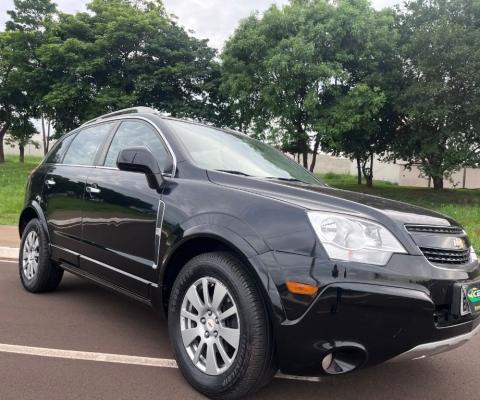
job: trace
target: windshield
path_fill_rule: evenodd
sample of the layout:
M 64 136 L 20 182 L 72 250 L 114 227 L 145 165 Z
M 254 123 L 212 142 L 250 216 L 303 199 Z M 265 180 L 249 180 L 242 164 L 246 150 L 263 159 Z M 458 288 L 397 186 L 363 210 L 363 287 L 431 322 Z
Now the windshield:
M 231 133 L 204 126 L 173 120 L 168 121 L 195 163 L 203 168 L 231 173 L 239 175 L 249 176 L 266 179 L 277 179 L 291 181 L 299 181 L 310 184 L 319 185 L 324 185 L 322 181 L 316 178 L 293 160 L 289 158 L 279 151 L 266 144 L 251 138 L 245 134 Z

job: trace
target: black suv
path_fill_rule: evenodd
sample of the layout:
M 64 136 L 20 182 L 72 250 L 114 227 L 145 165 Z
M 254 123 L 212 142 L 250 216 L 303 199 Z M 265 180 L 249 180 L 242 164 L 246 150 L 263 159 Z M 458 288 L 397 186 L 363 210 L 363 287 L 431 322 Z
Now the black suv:
M 61 138 L 28 180 L 25 206 L 19 221 L 21 241 L 19 269 L 23 287 L 32 293 L 52 290 L 58 286 L 65 270 L 154 309 L 161 317 L 168 317 L 170 337 L 179 369 L 195 389 L 214 399 L 236 398 L 253 392 L 269 382 L 280 368 L 281 373 L 300 375 L 340 374 L 389 360 L 412 360 L 449 350 L 470 340 L 480 328 L 480 281 L 477 257 L 461 225 L 446 216 L 403 203 L 331 188 L 279 151 L 244 134 L 161 116 L 149 108 L 140 107 L 105 115 L 87 123 Z

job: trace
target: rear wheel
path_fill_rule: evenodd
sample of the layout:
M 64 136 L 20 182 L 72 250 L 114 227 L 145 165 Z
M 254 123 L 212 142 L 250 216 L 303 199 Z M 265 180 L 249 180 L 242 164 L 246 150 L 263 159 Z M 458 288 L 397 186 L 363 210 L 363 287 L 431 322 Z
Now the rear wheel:
M 182 373 L 192 386 L 206 396 L 215 399 L 235 399 L 254 392 L 270 381 L 278 370 L 271 325 L 268 314 L 258 289 L 245 267 L 239 260 L 229 253 L 214 252 L 197 256 L 187 263 L 178 276 L 173 287 L 169 305 L 169 331 L 177 362 Z
M 21 282 L 26 290 L 30 292 L 35 293 L 51 291 L 57 288 L 63 276 L 63 270 L 52 259 L 49 251 L 47 235 L 38 219 L 32 219 L 25 228 L 22 237 L 19 255 L 19 270 Z

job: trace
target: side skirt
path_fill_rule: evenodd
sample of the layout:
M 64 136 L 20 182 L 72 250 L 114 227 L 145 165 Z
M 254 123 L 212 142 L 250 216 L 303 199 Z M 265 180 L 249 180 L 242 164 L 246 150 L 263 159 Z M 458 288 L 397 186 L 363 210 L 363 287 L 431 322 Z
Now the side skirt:
M 128 290 L 94 275 L 89 273 L 74 266 L 65 262 L 61 262 L 60 265 L 61 268 L 71 273 L 80 277 L 88 279 L 89 281 L 110 291 L 137 302 L 141 304 L 150 308 L 153 308 L 150 300 L 144 297 L 138 295 Z

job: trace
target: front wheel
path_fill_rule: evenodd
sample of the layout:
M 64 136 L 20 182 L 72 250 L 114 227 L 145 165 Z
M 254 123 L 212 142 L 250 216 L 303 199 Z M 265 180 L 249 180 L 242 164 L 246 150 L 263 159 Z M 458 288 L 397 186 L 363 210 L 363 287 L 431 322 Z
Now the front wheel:
M 255 392 L 270 381 L 278 370 L 271 324 L 258 288 L 244 265 L 230 253 L 214 252 L 197 256 L 188 262 L 178 275 L 173 287 L 169 304 L 169 332 L 177 363 L 183 375 L 192 386 L 207 397 L 215 399 L 234 399 Z

